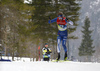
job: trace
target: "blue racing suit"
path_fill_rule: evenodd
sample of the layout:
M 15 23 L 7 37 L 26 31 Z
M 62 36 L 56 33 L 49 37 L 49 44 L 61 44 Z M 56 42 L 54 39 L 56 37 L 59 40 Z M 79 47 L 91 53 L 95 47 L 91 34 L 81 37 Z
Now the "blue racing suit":
M 62 45 L 64 49 L 65 52 L 67 52 L 66 42 L 67 38 L 67 23 L 71 24 L 72 25 L 74 24 L 69 22 L 71 21 L 68 22 L 66 18 L 65 20 L 66 24 L 62 25 L 64 24 L 57 24 L 58 28 L 57 41 L 57 52 L 60 53 L 60 45 L 62 40 Z M 62 17 L 62 16 L 59 15 L 57 18 L 55 18 L 51 20 L 48 21 L 49 24 L 55 22 L 57 22 L 58 17 Z

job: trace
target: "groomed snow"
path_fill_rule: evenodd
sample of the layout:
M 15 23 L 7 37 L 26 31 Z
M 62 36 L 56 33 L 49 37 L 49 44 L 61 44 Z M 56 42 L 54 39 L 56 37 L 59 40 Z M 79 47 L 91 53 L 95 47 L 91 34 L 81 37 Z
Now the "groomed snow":
M 28 62 L 17 61 L 13 61 L 15 62 L 0 62 L 0 71 L 100 71 L 100 63 L 91 63 L 87 62 L 89 63 L 79 62 L 64 62 L 60 63 L 59 61 L 59 63 L 55 62 L 49 62 L 39 61 L 35 62 L 37 61 L 32 62 L 26 61 Z

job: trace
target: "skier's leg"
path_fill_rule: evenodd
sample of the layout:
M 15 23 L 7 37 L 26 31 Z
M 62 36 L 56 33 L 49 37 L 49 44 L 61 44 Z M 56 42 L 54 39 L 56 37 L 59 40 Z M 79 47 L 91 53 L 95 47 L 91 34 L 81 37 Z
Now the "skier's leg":
M 49 61 L 49 58 L 43 58 L 43 61 Z
M 62 45 L 64 49 L 65 52 L 67 52 L 66 42 L 67 38 L 67 36 L 63 36 Z
M 48 57 L 46 61 L 49 61 L 49 59 Z
M 56 60 L 58 61 L 60 58 L 60 53 L 58 53 L 58 56 Z
M 61 38 L 58 34 L 57 39 L 57 49 L 58 55 L 57 60 L 61 59 L 60 58 L 60 46 L 61 42 Z
M 67 52 L 65 52 L 64 60 L 66 61 L 67 59 Z
M 62 46 L 63 46 L 65 53 L 64 60 L 67 60 L 67 49 L 66 44 L 67 36 L 63 36 Z
M 43 61 L 46 61 L 46 58 L 43 58 Z

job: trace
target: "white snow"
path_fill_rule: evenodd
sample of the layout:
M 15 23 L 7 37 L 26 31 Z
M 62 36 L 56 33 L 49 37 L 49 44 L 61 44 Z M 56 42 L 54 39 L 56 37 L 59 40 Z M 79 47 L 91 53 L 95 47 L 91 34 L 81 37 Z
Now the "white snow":
M 27 58 L 25 58 L 23 59 L 27 61 L 23 62 L 23 60 L 19 61 L 5 62 L 0 62 L 0 71 L 100 71 L 100 63 L 96 63 L 86 62 L 70 62 L 72 61 L 66 62 L 50 62 L 52 61 L 48 62 L 40 61 L 28 62 L 31 60 Z
M 96 0 L 92 2 L 90 2 L 90 4 L 95 5 L 97 6 L 100 2 L 100 0 Z
M 100 0 L 93 0 L 95 1 L 91 1 L 90 4 L 90 9 L 94 9 L 96 7 L 100 5 Z
M 31 4 L 32 2 L 32 0 L 24 0 L 24 4 L 25 3 Z

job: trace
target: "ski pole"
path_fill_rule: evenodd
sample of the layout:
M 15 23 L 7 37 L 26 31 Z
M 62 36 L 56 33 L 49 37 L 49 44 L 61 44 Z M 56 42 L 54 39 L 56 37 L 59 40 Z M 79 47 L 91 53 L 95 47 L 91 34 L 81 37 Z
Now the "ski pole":
M 67 45 L 68 51 L 67 49 L 68 57 L 69 60 L 69 43 L 68 32 L 69 28 L 68 30 L 69 26 L 68 27 L 69 24 L 67 22 Z M 67 21 L 70 21 L 68 19 L 67 17 Z
M 50 25 L 51 23 L 51 17 L 49 15 Z M 51 29 L 50 28 L 50 30 L 51 30 Z
M 53 35 L 52 36 L 53 47 L 54 49 L 54 44 Z M 50 25 L 51 27 L 51 17 L 49 16 L 50 21 Z M 52 29 L 50 27 L 51 33 L 52 31 Z M 55 55 L 55 52 L 54 53 Z M 54 59 L 54 56 L 53 57 Z
M 68 53 L 67 51 L 68 55 L 68 60 L 70 57 L 70 53 L 69 42 L 68 33 L 69 35 L 68 31 L 69 33 L 68 29 L 69 31 L 69 24 L 67 22 L 67 41 Z M 67 19 L 68 22 L 72 25 L 73 25 L 73 22 L 71 20 Z

